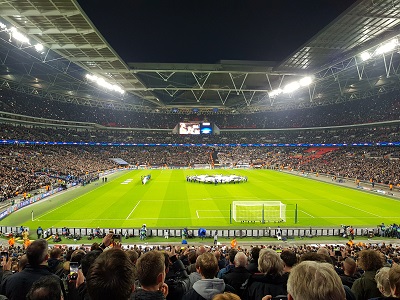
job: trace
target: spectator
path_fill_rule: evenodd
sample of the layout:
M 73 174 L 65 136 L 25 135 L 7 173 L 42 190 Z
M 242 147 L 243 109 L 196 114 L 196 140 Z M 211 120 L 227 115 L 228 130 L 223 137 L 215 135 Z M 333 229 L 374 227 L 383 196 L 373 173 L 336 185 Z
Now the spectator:
M 52 273 L 56 273 L 58 271 L 63 268 L 63 263 L 61 255 L 62 255 L 62 251 L 61 249 L 57 247 L 53 247 L 50 251 L 50 257 L 47 262 L 48 262 L 48 266 L 50 270 Z
M 207 252 L 199 256 L 196 262 L 198 266 L 198 271 L 201 275 L 201 280 L 195 282 L 192 288 L 183 296 L 182 300 L 210 300 L 217 294 L 225 292 L 235 292 L 231 286 L 225 284 L 223 280 L 215 277 L 217 273 L 218 269 L 218 263 L 216 257 L 211 253 Z
M 358 260 L 358 265 L 364 272 L 359 279 L 355 280 L 352 286 L 352 290 L 357 300 L 362 300 L 377 297 L 383 297 L 377 286 L 375 279 L 375 275 L 378 270 L 383 267 L 384 263 L 383 255 L 377 251 L 369 249 L 370 250 L 363 250 L 359 253 Z
M 284 273 L 290 273 L 290 272 L 293 267 L 297 262 L 297 257 L 295 252 L 290 250 L 283 250 L 280 255 L 280 257 L 284 263 Z
M 393 265 L 389 272 L 389 279 L 391 290 L 392 296 L 396 299 L 400 298 L 400 266 L 398 265 Z
M 345 300 L 345 292 L 339 277 L 331 264 L 312 261 L 303 261 L 294 267 L 291 272 L 288 281 L 287 286 L 288 300 L 324 300 L 328 299 L 333 300 Z
M 129 259 L 126 253 L 120 249 L 113 248 L 102 253 L 93 263 L 90 268 L 86 278 L 87 286 L 87 290 L 91 300 L 114 299 L 129 299 L 134 289 L 134 271 L 132 262 Z
M 16 300 L 25 299 L 34 282 L 45 276 L 54 276 L 58 281 L 62 289 L 61 280 L 56 275 L 52 274 L 47 266 L 48 254 L 48 244 L 46 240 L 40 239 L 32 242 L 27 248 L 26 252 L 28 263 L 23 270 L 10 276 L 3 282 L 1 294 L 5 295 L 11 300 Z
M 351 288 L 355 280 L 359 278 L 360 277 L 356 275 L 357 267 L 356 263 L 353 258 L 349 257 L 347 257 L 343 262 L 342 266 L 343 270 L 343 275 L 340 275 L 343 284 Z
M 218 294 L 213 297 L 212 300 L 239 300 L 241 299 L 238 295 L 228 292 L 226 292 L 222 294 Z
M 58 300 L 63 299 L 61 288 L 58 279 L 53 276 L 45 276 L 34 282 L 27 296 L 26 300 Z
M 138 278 L 141 288 L 137 289 L 133 294 L 132 299 L 137 300 L 146 300 L 150 299 L 161 300 L 165 300 L 168 293 L 168 286 L 164 283 L 166 275 L 165 270 L 165 258 L 162 252 L 156 250 L 147 252 L 141 256 L 139 258 L 137 262 L 137 274 Z
M 238 294 L 241 298 L 242 297 L 243 291 L 242 286 L 245 281 L 252 275 L 246 268 L 248 262 L 247 257 L 243 252 L 239 252 L 235 255 L 234 262 L 234 269 L 232 269 L 223 275 L 223 279 L 225 283 L 231 286 L 235 289 L 237 296 Z
M 379 269 L 375 276 L 375 280 L 377 284 L 378 290 L 382 293 L 383 297 L 374 298 L 370 298 L 375 300 L 380 299 L 386 299 L 391 296 L 391 288 L 389 278 L 389 274 L 390 268 L 388 267 L 381 267 L 383 268 Z
M 251 251 L 250 252 L 250 259 L 251 257 L 249 264 L 247 265 L 247 269 L 253 274 L 257 272 L 258 272 L 258 262 L 259 254 L 261 249 L 258 247 L 252 247 Z
M 259 270 L 261 273 L 256 273 L 251 276 L 248 281 L 246 289 L 244 293 L 244 299 L 249 300 L 256 300 L 260 299 L 266 295 L 270 295 L 273 297 L 286 294 L 286 289 L 287 279 L 283 275 L 284 262 L 281 259 L 279 255 L 274 250 L 270 249 L 262 249 L 259 254 L 258 265 Z
M 235 268 L 234 261 L 235 257 L 238 252 L 238 250 L 234 249 L 230 249 L 228 253 L 228 257 L 229 263 L 226 267 L 222 269 L 218 272 L 218 276 L 217 277 L 221 279 L 223 278 L 223 275 L 231 270 Z

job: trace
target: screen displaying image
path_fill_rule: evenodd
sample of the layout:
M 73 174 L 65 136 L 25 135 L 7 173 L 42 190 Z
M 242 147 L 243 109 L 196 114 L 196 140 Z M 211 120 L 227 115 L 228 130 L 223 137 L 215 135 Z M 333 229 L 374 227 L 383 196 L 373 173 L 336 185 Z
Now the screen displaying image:
M 211 123 L 205 122 L 201 124 L 200 128 L 201 134 L 212 134 L 213 132 Z
M 200 124 L 198 123 L 191 123 L 181 122 L 179 125 L 179 134 L 200 134 Z

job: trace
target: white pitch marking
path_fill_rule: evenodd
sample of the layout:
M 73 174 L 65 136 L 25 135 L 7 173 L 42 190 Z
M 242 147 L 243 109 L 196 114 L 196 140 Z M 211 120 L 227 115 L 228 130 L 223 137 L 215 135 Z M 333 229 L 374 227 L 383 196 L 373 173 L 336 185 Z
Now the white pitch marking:
M 129 215 L 127 216 L 126 220 L 128 220 L 131 215 L 134 211 L 141 201 L 140 199 L 137 204 L 135 206 L 131 211 Z

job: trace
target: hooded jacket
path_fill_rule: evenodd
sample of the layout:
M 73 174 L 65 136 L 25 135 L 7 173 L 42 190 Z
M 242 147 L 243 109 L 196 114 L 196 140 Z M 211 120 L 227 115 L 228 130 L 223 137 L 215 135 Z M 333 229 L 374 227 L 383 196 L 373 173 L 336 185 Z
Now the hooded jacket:
M 183 297 L 182 300 L 211 300 L 216 294 L 220 294 L 226 291 L 235 292 L 231 286 L 225 284 L 223 280 L 218 278 L 214 278 L 212 279 L 202 279 L 197 281 L 193 284 L 193 288 L 188 291 Z

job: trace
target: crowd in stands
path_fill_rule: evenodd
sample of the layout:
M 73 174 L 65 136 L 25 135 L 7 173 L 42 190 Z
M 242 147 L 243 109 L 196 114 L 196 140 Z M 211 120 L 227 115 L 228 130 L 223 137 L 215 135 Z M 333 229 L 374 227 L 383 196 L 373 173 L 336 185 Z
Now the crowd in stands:
M 223 131 L 218 135 L 186 135 L 172 134 L 172 132 L 160 132 L 149 130 L 145 131 L 125 130 L 78 130 L 70 128 L 49 128 L 18 126 L 2 123 L 0 126 L 0 139 L 9 140 L 19 140 L 49 142 L 81 142 L 104 143 L 137 143 L 188 144 L 192 143 L 199 144 L 284 144 L 291 143 L 296 144 L 300 143 L 305 144 L 342 143 L 346 144 L 359 143 L 398 142 L 400 139 L 399 127 L 400 123 L 392 126 L 345 128 L 339 129 L 307 130 L 307 129 L 272 131 L 259 131 L 255 130 L 239 131 Z
M 174 128 L 177 123 L 186 120 L 210 121 L 215 123 L 221 128 L 297 128 L 359 124 L 394 120 L 398 120 L 400 116 L 400 104 L 398 91 L 367 98 L 326 106 L 318 106 L 314 108 L 252 113 L 248 114 L 215 114 L 203 115 L 196 113 L 186 115 L 178 113 L 151 113 L 113 110 L 94 107 L 78 106 L 71 103 L 53 101 L 9 90 L 2 88 L 0 92 L 0 111 L 43 118 L 94 123 L 114 127 L 141 128 Z
M 4 200 L 39 189 L 44 189 L 72 182 L 85 184 L 97 179 L 101 171 L 125 167 L 112 160 L 118 158 L 133 167 L 180 168 L 192 168 L 203 165 L 218 167 L 245 167 L 293 170 L 316 174 L 326 174 L 344 179 L 378 183 L 387 185 L 392 184 L 396 189 L 400 182 L 400 167 L 399 152 L 396 147 L 345 147 L 339 148 L 285 147 L 208 147 L 186 146 L 138 146 L 134 147 L 112 146 L 63 146 L 1 145 L 0 150 L 0 175 L 2 179 L 0 186 L 0 198 Z M 325 152 L 318 154 L 322 148 Z
M 230 247 L 226 245 L 200 246 L 156 246 L 138 245 L 126 246 L 112 239 L 114 233 L 108 233 L 99 245 L 98 241 L 89 246 L 79 246 L 55 245 L 49 248 L 46 239 L 36 239 L 27 248 L 16 246 L 1 249 L 3 254 L 0 272 L 1 285 L 0 289 L 1 299 L 63 299 L 69 300 L 82 299 L 98 300 L 103 299 L 164 299 L 182 300 L 192 299 L 222 300 L 317 299 L 351 300 L 374 299 L 400 299 L 400 247 L 391 244 L 352 242 L 345 245 L 263 245 L 244 247 L 237 245 Z

